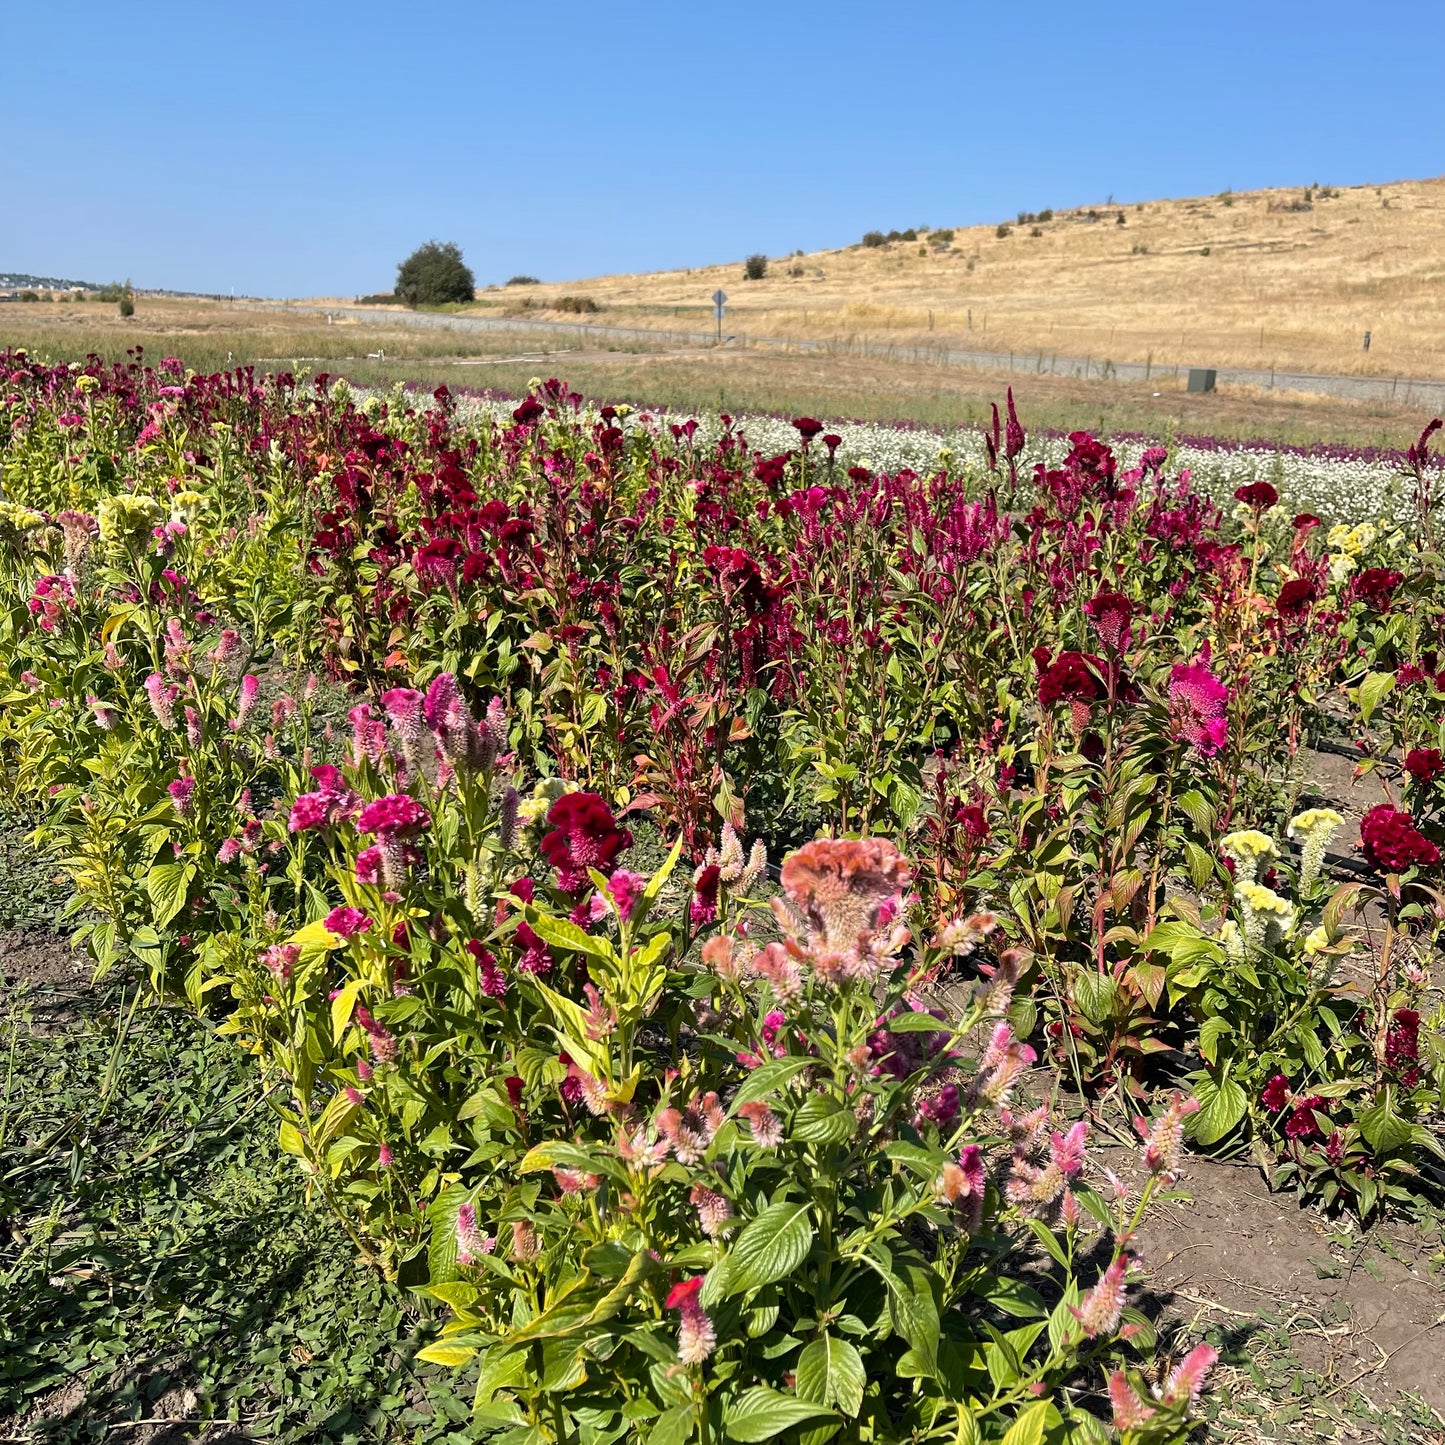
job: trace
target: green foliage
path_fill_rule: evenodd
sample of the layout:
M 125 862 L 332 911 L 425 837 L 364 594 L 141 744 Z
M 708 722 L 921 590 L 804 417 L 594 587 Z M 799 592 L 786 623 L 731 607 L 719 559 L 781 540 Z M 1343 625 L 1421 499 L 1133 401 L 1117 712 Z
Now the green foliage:
M 761 253 L 755 253 L 748 256 L 744 263 L 743 279 L 752 280 L 760 280 L 766 278 L 768 266 L 768 257 Z
M 472 272 L 465 264 L 459 247 L 453 242 L 442 243 L 432 240 L 419 247 L 398 266 L 395 292 L 407 306 L 433 306 L 474 300 L 475 280 Z

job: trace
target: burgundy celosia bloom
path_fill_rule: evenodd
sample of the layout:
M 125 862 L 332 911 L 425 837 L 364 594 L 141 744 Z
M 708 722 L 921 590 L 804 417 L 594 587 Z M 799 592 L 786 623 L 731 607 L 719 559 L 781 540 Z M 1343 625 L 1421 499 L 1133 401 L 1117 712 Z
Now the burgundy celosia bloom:
M 1120 593 L 1102 589 L 1084 605 L 1084 612 L 1090 619 L 1104 646 L 1113 653 L 1121 652 L 1127 648 L 1130 634 L 1129 624 L 1134 612 L 1134 605 L 1128 597 Z
M 506 980 L 494 955 L 477 940 L 469 940 L 464 946 L 477 965 L 479 989 L 485 997 L 500 998 L 505 996 L 507 989 Z
M 1224 744 L 1227 734 L 1226 710 L 1231 692 L 1212 673 L 1205 663 L 1175 664 L 1171 670 L 1168 692 L 1176 739 L 1187 742 L 1204 757 L 1213 757 Z
M 535 399 L 528 397 L 514 409 L 512 414 L 515 422 L 520 425 L 528 425 L 539 419 L 544 413 L 544 408 Z
M 1419 1034 L 1420 1016 L 1418 1011 L 1406 1008 L 1395 1011 L 1387 1031 L 1385 1043 L 1385 1061 L 1387 1068 L 1401 1072 L 1401 1082 L 1407 1087 L 1413 1087 L 1420 1082 L 1421 1070 L 1416 1066 L 1419 1056 Z
M 1307 532 L 1322 525 L 1322 520 L 1312 513 L 1304 512 L 1294 516 L 1292 524 L 1297 532 Z
M 1257 482 L 1239 487 L 1234 493 L 1234 498 L 1256 511 L 1261 511 L 1276 504 L 1278 500 L 1278 493 L 1276 488 L 1268 482 Z
M 1262 1092 L 1261 1101 L 1265 1108 L 1276 1113 L 1286 1107 L 1290 1097 L 1289 1082 L 1283 1074 L 1276 1074 L 1270 1078 Z
M 799 433 L 805 443 L 809 442 L 823 431 L 823 423 L 814 418 L 805 416 L 792 419 L 792 424 Z
M 1326 1101 L 1322 1096 L 1311 1095 L 1295 1103 L 1294 1111 L 1284 1125 L 1284 1132 L 1290 1139 L 1303 1139 L 1322 1136 L 1323 1132 L 1315 1111 L 1325 1107 Z
M 1427 787 L 1445 772 L 1445 759 L 1438 748 L 1418 748 L 1409 751 L 1403 761 L 1403 768 L 1418 786 Z
M 167 789 L 177 816 L 183 819 L 189 817 L 192 810 L 192 797 L 196 785 L 194 777 L 183 777 L 170 783 Z
M 1043 668 L 1038 687 L 1038 698 L 1041 706 L 1049 707 L 1060 701 L 1091 701 L 1104 697 L 1104 689 L 1099 679 L 1091 669 L 1086 655 L 1073 651 L 1064 651 L 1053 661 Z
M 1276 610 L 1281 617 L 1289 621 L 1298 621 L 1307 616 L 1311 605 L 1316 599 L 1316 587 L 1313 581 L 1307 578 L 1293 578 L 1283 584 L 1276 602 Z
M 717 916 L 718 892 L 722 871 L 718 865 L 708 865 L 698 869 L 694 879 L 694 890 L 690 908 L 690 917 L 694 927 L 701 927 L 714 922 Z
M 1352 599 L 1361 601 L 1372 610 L 1383 613 L 1389 610 L 1395 590 L 1404 579 L 1400 572 L 1383 568 L 1366 569 L 1355 576 L 1350 585 L 1349 594 Z
M 1367 812 L 1360 823 L 1361 850 L 1370 866 L 1383 873 L 1399 873 L 1416 864 L 1428 866 L 1439 862 L 1439 849 L 1416 829 L 1410 815 L 1381 803 Z
M 553 830 L 542 838 L 540 851 L 555 871 L 559 888 L 567 892 L 574 892 L 588 885 L 588 868 L 609 872 L 618 855 L 632 845 L 632 835 L 627 830 L 619 828 L 604 800 L 594 792 L 566 793 L 551 805 L 546 820 Z

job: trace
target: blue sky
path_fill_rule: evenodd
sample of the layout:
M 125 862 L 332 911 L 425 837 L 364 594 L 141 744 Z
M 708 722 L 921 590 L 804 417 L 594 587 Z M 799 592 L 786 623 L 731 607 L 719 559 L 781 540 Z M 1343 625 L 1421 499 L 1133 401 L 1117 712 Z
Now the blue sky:
M 522 271 L 551 279 L 699 264 L 847 244 L 867 229 L 996 221 L 1022 210 L 1315 182 L 1346 184 L 1433 175 L 1445 170 L 1445 116 L 1436 79 L 1445 0 L 1425 4 L 1255 3 L 1075 3 L 667 4 L 318 3 L 73 3 L 51 10 L 0 0 L 0 268 L 198 290 L 283 295 L 389 290 L 398 260 L 425 238 L 456 239 L 483 285 Z

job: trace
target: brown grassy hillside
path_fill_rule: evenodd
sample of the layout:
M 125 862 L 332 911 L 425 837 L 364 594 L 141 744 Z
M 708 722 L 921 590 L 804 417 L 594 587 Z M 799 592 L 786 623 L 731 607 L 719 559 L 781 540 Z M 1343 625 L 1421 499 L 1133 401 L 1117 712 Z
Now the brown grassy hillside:
M 1443 178 L 1347 188 L 1280 189 L 1055 212 L 1050 220 L 1010 224 L 1002 237 L 991 225 L 921 233 L 917 241 L 771 258 L 765 280 L 744 281 L 740 261 L 706 268 L 490 289 L 479 297 L 479 307 L 492 312 L 530 308 L 549 316 L 559 296 L 590 296 L 601 309 L 596 322 L 694 328 L 711 324 L 710 293 L 721 284 L 729 295 L 728 332 L 963 347 L 1177 364 L 1255 366 L 1383 375 L 1445 376 L 1445 182 Z M 1364 331 L 1374 333 L 1368 355 L 1361 350 Z

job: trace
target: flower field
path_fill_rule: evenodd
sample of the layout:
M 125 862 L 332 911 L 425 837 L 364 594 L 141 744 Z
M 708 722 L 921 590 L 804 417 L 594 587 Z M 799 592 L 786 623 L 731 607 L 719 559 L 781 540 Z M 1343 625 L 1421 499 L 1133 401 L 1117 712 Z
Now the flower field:
M 264 1085 L 279 1145 L 359 1256 L 443 1321 L 419 1358 L 467 1378 L 474 1431 L 501 1442 L 722 1441 L 1174 1442 L 1189 1436 L 1217 1350 L 1155 1329 L 1138 1234 L 1198 1153 L 1252 1159 L 1274 1190 L 1357 1222 L 1411 1215 L 1438 1198 L 1445 1054 L 1432 971 L 1444 910 L 1445 676 L 1436 422 L 1397 455 L 1028 435 L 1009 398 L 987 432 L 949 434 L 798 419 L 660 416 L 590 403 L 551 380 L 520 399 L 359 392 L 326 377 L 187 374 L 178 363 L 51 366 L 0 354 L 0 752 L 7 795 L 73 890 L 68 910 L 99 969 L 136 973 L 239 1045 Z M 1355 823 L 1309 772 L 1319 745 L 1345 750 L 1380 795 Z

